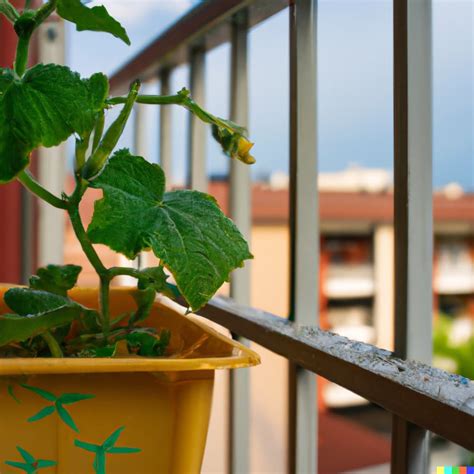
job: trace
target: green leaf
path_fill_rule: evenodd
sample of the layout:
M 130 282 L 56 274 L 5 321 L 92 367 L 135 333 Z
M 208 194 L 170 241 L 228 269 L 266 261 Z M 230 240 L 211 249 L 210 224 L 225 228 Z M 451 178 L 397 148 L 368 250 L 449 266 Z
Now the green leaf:
M 37 468 L 42 469 L 40 468 L 45 468 L 52 467 L 57 465 L 57 462 L 49 460 L 43 460 L 41 459 L 36 462 Z
M 57 398 L 53 393 L 47 391 L 40 388 L 28 385 L 23 383 L 24 384 L 20 384 L 20 386 L 28 390 L 33 392 L 48 401 L 55 402 Z
M 134 296 L 135 299 L 139 308 L 133 321 L 136 322 L 146 319 L 153 303 L 156 297 L 156 292 L 163 294 L 172 299 L 176 297 L 175 293 L 171 284 L 167 283 L 168 276 L 161 265 L 156 267 L 145 268 L 139 271 L 138 282 L 137 286 L 139 291 Z
M 17 449 L 20 454 L 23 458 L 25 462 L 30 464 L 35 462 L 35 458 L 29 453 L 25 450 L 19 446 L 17 446 Z
M 48 265 L 37 270 L 37 275 L 31 277 L 29 281 L 30 288 L 47 291 L 53 293 L 64 296 L 67 296 L 67 291 L 71 289 L 76 285 L 79 274 L 83 268 L 76 265 L 66 265 L 62 266 L 56 265 Z
M 67 393 L 58 397 L 58 402 L 64 405 L 75 403 L 81 401 L 90 399 L 95 398 L 95 395 L 88 394 L 72 393 Z
M 83 136 L 92 130 L 99 112 L 104 108 L 104 101 L 108 94 L 108 80 L 103 74 L 95 74 L 89 79 L 81 79 L 79 74 L 72 72 L 69 68 L 52 64 L 40 64 L 27 71 L 21 79 L 15 79 L 11 70 L 1 69 L 0 81 L 0 183 L 8 182 L 28 165 L 30 152 L 39 146 L 52 147 L 58 145 L 74 133 Z
M 142 452 L 140 448 L 120 447 L 112 447 L 107 450 L 108 453 L 113 454 L 129 454 Z
M 82 4 L 80 0 L 58 0 L 57 9 L 58 14 L 63 18 L 76 24 L 77 31 L 82 31 L 86 30 L 109 33 L 125 42 L 128 45 L 130 45 L 130 40 L 125 30 L 121 24 L 110 15 L 104 6 L 97 6 L 90 9 Z
M 161 331 L 160 335 L 149 332 L 146 328 L 135 330 L 127 335 L 126 339 L 130 349 L 139 355 L 147 357 L 154 356 L 162 356 L 165 352 L 167 346 L 168 346 L 170 338 L 170 331 L 166 330 Z
M 14 75 L 12 70 L 4 68 L 0 68 L 0 98 L 11 84 L 12 83 L 14 79 Z
M 102 446 L 107 449 L 108 448 L 113 447 L 117 441 L 120 435 L 126 427 L 122 426 L 115 430 L 104 442 Z
M 17 446 L 17 450 L 26 462 L 25 463 L 21 463 L 13 461 L 6 461 L 5 464 L 22 470 L 29 474 L 35 474 L 39 468 L 40 469 L 52 467 L 58 464 L 54 461 L 46 460 L 37 460 L 29 453 L 25 450 L 19 446 Z
M 155 336 L 146 332 L 142 332 L 136 331 L 126 335 L 127 342 L 131 349 L 138 349 L 138 354 L 144 356 L 150 356 L 154 355 L 154 348 L 158 341 Z
M 12 384 L 8 384 L 7 389 L 8 394 L 12 399 L 16 401 L 16 403 L 21 404 L 20 400 L 19 400 L 14 391 L 14 388 Z
M 59 401 L 56 404 L 56 409 L 59 416 L 64 423 L 76 432 L 79 433 L 79 430 L 76 425 L 73 419 L 69 413 L 62 405 Z
M 86 310 L 81 316 L 79 320 L 84 333 L 93 333 L 101 331 L 101 327 L 99 321 L 100 317 L 98 312 L 93 310 Z
M 47 313 L 61 308 L 74 307 L 79 307 L 79 305 L 68 298 L 52 293 L 45 291 L 26 288 L 11 288 L 4 294 L 4 300 L 10 309 L 21 316 L 37 315 Z
M 88 357 L 97 358 L 110 358 L 115 356 L 117 351 L 117 343 L 112 345 L 108 345 L 104 347 L 100 347 L 87 349 L 87 351 Z
M 75 446 L 83 449 L 90 452 L 97 453 L 97 451 L 101 447 L 90 443 L 84 442 L 76 439 L 74 442 Z
M 96 474 L 106 474 L 106 458 L 105 451 L 101 448 L 99 448 L 94 461 L 93 466 Z
M 224 282 L 228 281 L 231 270 L 242 266 L 245 259 L 252 258 L 246 242 L 232 221 L 224 215 L 213 198 L 206 194 L 194 191 L 177 191 L 164 193 L 165 180 L 163 172 L 159 166 L 148 162 L 141 157 L 133 156 L 126 150 L 121 150 L 112 157 L 102 173 L 90 185 L 103 190 L 105 196 L 95 203 L 94 216 L 88 230 L 89 236 L 94 243 L 102 243 L 132 259 L 142 250 L 151 248 L 163 265 L 171 271 L 181 292 L 193 310 L 197 310 L 206 304 Z
M 53 406 L 47 406 L 41 410 L 35 415 L 27 419 L 28 422 L 35 422 L 40 420 L 54 413 L 55 411 L 55 407 Z
M 147 288 L 152 288 L 158 292 L 163 292 L 168 291 L 167 283 L 166 281 L 169 277 L 165 272 L 162 266 L 156 267 L 151 267 L 140 270 L 140 275 L 138 279 L 138 287 L 141 291 Z
M 53 311 L 27 317 L 9 314 L 0 315 L 0 347 L 15 342 L 21 342 L 54 328 L 62 326 L 71 322 L 79 317 L 83 310 L 79 307 L 61 308 Z
M 133 292 L 133 296 L 138 307 L 136 311 L 132 315 L 129 322 L 129 325 L 132 326 L 138 322 L 145 320 L 148 316 L 150 312 L 156 297 L 156 292 L 154 288 L 147 288 L 143 290 L 138 290 Z
M 30 473 L 34 473 L 34 471 L 28 464 L 12 461 L 5 461 L 5 464 L 9 465 L 9 466 L 24 470 L 25 472 Z
M 5 293 L 4 299 L 6 304 L 19 315 L 11 314 L 0 315 L 0 347 L 13 342 L 20 342 L 51 329 L 66 325 L 79 318 L 90 311 L 78 304 L 68 298 L 48 292 L 26 288 L 12 288 Z

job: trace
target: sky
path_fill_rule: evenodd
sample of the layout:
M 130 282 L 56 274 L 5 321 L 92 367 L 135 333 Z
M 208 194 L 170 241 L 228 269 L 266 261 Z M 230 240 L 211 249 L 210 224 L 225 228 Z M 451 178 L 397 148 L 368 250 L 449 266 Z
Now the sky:
M 320 0 L 318 14 L 318 152 L 320 171 L 337 171 L 352 166 L 393 169 L 392 40 L 392 5 L 390 0 Z M 435 189 L 457 181 L 467 190 L 474 191 L 474 0 L 433 0 L 433 182 Z M 253 29 L 249 35 L 249 81 L 250 109 L 249 128 L 257 161 L 252 170 L 255 179 L 263 178 L 276 171 L 288 172 L 288 99 L 288 10 L 283 11 Z M 198 2 L 194 0 L 96 0 L 89 5 L 104 4 L 125 26 L 132 41 L 131 48 L 110 36 L 98 33 L 76 32 L 71 25 L 68 29 L 67 63 L 85 76 L 99 70 L 110 74 L 139 51 Z M 212 112 L 225 117 L 229 112 L 229 45 L 224 45 L 208 54 L 206 66 L 206 107 Z M 186 135 L 188 123 L 187 112 L 175 109 L 173 113 L 173 150 L 175 161 L 172 178 L 176 182 L 182 182 L 186 174 Z M 228 172 L 228 162 L 209 136 L 207 147 L 209 173 L 222 175 Z M 158 110 L 146 109 L 149 126 L 148 158 L 157 161 Z M 172 85 L 176 90 L 189 85 L 189 69 L 184 65 L 173 72 Z M 132 146 L 130 127 L 122 142 L 124 146 Z M 147 92 L 159 92 L 158 84 L 147 86 Z

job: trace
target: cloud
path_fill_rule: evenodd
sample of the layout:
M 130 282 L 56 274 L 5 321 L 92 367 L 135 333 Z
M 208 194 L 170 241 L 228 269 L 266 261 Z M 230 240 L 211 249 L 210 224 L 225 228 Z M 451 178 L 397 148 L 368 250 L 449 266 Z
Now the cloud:
M 184 13 L 196 3 L 195 0 L 135 0 L 132 2 L 129 0 L 95 0 L 88 5 L 91 7 L 98 5 L 104 5 L 112 16 L 120 21 L 129 25 L 135 25 L 150 15 L 163 14 L 178 16 Z

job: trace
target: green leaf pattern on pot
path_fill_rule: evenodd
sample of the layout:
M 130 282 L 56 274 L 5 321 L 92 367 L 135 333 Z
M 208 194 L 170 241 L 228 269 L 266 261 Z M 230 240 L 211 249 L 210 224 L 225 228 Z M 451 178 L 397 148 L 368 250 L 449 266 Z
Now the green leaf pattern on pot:
M 37 459 L 27 451 L 19 446 L 17 446 L 17 450 L 20 454 L 24 462 L 10 461 L 6 461 L 5 464 L 12 467 L 22 470 L 28 474 L 36 474 L 39 469 L 41 469 L 55 466 L 58 464 L 54 461 L 41 459 Z
M 56 412 L 61 420 L 69 427 L 77 433 L 80 432 L 71 415 L 64 407 L 64 405 L 69 405 L 96 397 L 94 395 L 75 393 L 69 393 L 63 394 L 58 397 L 52 393 L 38 387 L 36 387 L 26 384 L 19 384 L 24 388 L 36 394 L 46 400 L 52 403 L 52 404 L 45 407 L 26 421 L 33 422 L 39 421 L 48 416 Z
M 21 403 L 19 399 L 16 395 L 14 388 L 14 387 L 11 383 L 7 385 L 7 392 L 10 397 L 18 404 L 20 404 Z
M 152 249 L 161 262 L 173 275 L 180 291 L 192 309 L 197 310 L 206 304 L 223 283 L 228 280 L 231 271 L 242 266 L 245 259 L 252 258 L 246 242 L 232 221 L 223 214 L 213 197 L 205 193 L 183 190 L 164 193 L 165 179 L 163 171 L 158 165 L 147 162 L 144 158 L 131 155 L 128 150 L 121 150 L 112 157 L 102 173 L 90 185 L 103 190 L 105 197 L 95 203 L 94 216 L 87 233 L 94 243 L 102 243 L 132 259 L 142 250 Z
M 115 444 L 123 431 L 126 427 L 120 427 L 111 434 L 101 445 L 97 445 L 76 439 L 74 445 L 89 452 L 95 453 L 95 458 L 93 464 L 94 469 L 96 474 L 105 474 L 106 470 L 106 454 L 132 454 L 141 452 L 141 449 L 128 447 L 116 447 Z
M 40 146 L 51 147 L 59 145 L 75 132 L 82 137 L 92 130 L 99 112 L 104 108 L 104 102 L 108 92 L 108 80 L 103 74 L 94 74 L 90 79 L 83 79 L 67 67 L 50 64 L 40 64 L 28 70 L 21 79 L 16 78 L 10 69 L 0 69 L 0 184 L 11 180 L 28 165 L 30 153 Z

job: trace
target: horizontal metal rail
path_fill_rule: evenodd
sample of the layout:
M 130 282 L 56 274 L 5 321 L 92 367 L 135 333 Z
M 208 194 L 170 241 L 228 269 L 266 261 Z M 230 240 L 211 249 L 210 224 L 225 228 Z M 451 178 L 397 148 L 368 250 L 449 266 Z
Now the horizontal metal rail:
M 152 42 L 130 61 L 124 65 L 111 76 L 110 83 L 111 91 L 115 94 L 124 92 L 132 81 L 139 77 L 142 81 L 156 78 L 157 73 L 160 68 L 171 69 L 189 61 L 189 49 L 197 41 L 201 44 L 201 39 L 205 37 L 205 41 L 202 46 L 206 52 L 231 40 L 231 19 L 236 12 L 248 7 L 248 24 L 250 28 L 263 21 L 288 6 L 289 0 L 207 0 L 193 9 Z
M 228 298 L 216 297 L 199 313 L 226 328 L 233 333 L 253 341 L 286 358 L 294 363 L 354 392 L 398 416 L 454 442 L 474 452 L 474 382 L 464 378 L 421 363 L 397 358 L 390 352 L 365 343 L 356 342 L 313 326 L 300 326 L 285 319 L 257 309 L 238 305 Z

